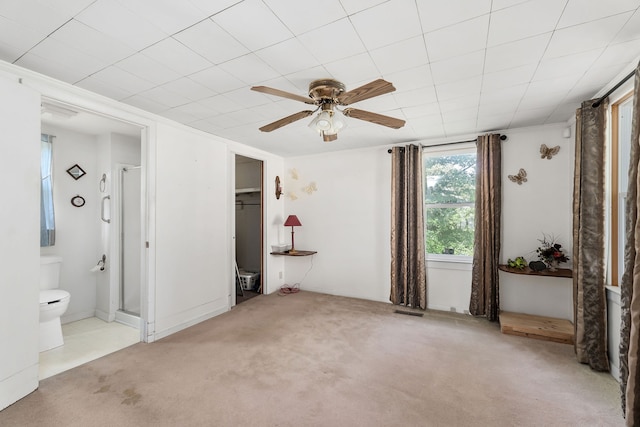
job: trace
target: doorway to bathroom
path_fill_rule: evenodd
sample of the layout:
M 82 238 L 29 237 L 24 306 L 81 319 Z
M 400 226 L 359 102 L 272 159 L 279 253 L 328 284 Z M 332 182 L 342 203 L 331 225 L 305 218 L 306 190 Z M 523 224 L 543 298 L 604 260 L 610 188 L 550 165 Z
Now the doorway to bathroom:
M 235 303 L 239 304 L 263 293 L 263 196 L 263 161 L 239 155 L 235 155 L 235 274 Z
M 64 344 L 60 347 L 40 353 L 40 379 L 45 378 L 141 341 L 144 334 L 141 317 L 146 299 L 142 291 L 145 278 L 146 264 L 144 241 L 146 195 L 144 151 L 146 146 L 146 131 L 145 127 L 48 99 L 42 99 L 41 133 L 53 135 L 53 189 L 56 241 L 54 246 L 41 248 L 41 255 L 57 255 L 63 258 L 60 277 L 60 288 L 71 294 L 68 310 L 61 318 Z M 70 175 L 76 165 L 85 173 L 78 177 Z M 80 197 L 83 203 L 74 203 Z M 126 287 L 121 292 L 121 283 Z

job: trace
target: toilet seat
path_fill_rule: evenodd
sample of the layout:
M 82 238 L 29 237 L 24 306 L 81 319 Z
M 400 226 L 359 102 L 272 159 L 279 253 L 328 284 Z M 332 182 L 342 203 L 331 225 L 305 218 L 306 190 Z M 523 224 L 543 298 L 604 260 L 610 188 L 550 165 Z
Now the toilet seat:
M 59 289 L 54 289 L 50 290 L 41 290 L 39 298 L 41 308 L 43 306 L 55 303 L 62 302 L 70 298 L 70 293 L 66 291 Z

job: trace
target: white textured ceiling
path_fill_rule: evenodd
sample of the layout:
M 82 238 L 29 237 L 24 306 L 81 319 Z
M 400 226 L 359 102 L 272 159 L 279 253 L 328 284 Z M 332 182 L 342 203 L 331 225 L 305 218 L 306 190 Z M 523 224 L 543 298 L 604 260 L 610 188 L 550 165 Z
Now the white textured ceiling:
M 448 139 L 458 136 L 569 120 L 582 100 L 589 99 L 640 57 L 640 0 L 325 0 L 321 1 L 283 0 L 1 0 L 0 5 L 0 59 L 24 67 L 219 136 L 285 156 L 421 140 Z M 251 91 L 250 86 L 263 85 L 306 96 L 311 80 L 330 77 L 342 81 L 349 90 L 381 77 L 393 83 L 397 91 L 357 103 L 353 107 L 407 120 L 399 131 L 352 118 L 336 142 L 326 143 L 306 126 L 310 117 L 266 134 L 257 128 L 308 107 L 300 102 Z

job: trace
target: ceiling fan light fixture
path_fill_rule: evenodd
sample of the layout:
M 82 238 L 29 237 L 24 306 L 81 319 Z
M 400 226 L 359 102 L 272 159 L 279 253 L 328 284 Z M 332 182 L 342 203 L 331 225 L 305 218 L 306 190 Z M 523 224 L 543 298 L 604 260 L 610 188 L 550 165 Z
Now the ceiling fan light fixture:
M 324 142 L 331 142 L 337 140 L 337 133 L 325 132 L 321 132 L 322 137 Z
M 329 131 L 332 127 L 332 116 L 331 112 L 327 111 L 321 111 L 317 117 L 316 128 L 319 131 Z

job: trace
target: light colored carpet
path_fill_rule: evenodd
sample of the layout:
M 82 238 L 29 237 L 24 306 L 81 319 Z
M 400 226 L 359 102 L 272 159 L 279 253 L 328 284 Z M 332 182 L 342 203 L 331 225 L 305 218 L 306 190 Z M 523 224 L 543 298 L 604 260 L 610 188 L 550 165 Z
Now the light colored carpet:
M 617 382 L 608 374 L 595 372 L 576 362 L 572 346 L 500 334 L 498 325 L 461 315 L 429 312 L 422 318 L 393 313 L 396 307 L 386 304 L 301 291 L 297 294 L 258 296 L 226 313 L 152 344 L 141 343 L 42 381 L 38 390 L 0 413 L 1 426 L 623 426 Z

